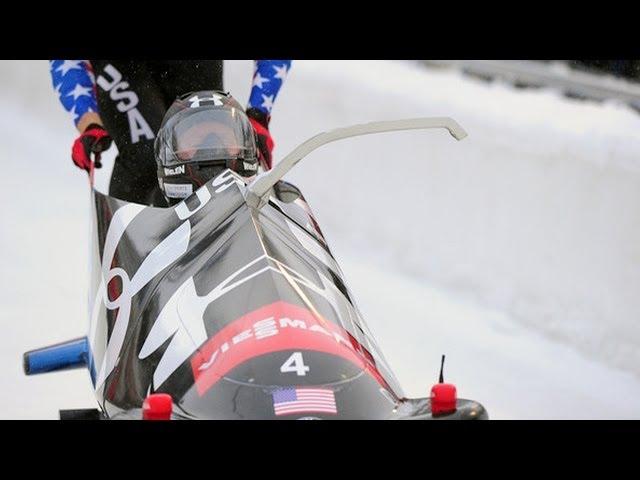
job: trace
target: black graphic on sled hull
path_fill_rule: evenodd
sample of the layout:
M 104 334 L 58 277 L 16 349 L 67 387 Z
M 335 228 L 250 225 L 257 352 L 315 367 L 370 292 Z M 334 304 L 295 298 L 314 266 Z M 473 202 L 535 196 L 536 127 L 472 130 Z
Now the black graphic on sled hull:
M 165 209 L 136 206 L 95 192 L 94 218 L 97 238 L 94 268 L 92 297 L 97 301 L 90 338 L 93 377 L 99 402 L 109 416 L 139 407 L 150 392 L 170 392 L 177 408 L 188 418 L 287 417 L 274 414 L 274 390 L 318 387 L 322 395 L 334 395 L 337 411 L 331 418 L 387 418 L 403 393 L 366 328 L 339 269 L 302 197 L 288 203 L 273 197 L 270 204 L 257 212 L 246 206 L 243 195 L 244 184 L 229 172 L 227 183 L 208 184 L 176 208 Z M 114 237 L 114 219 L 122 208 L 132 209 L 109 265 L 102 265 L 108 236 Z M 117 333 L 117 324 L 127 322 L 120 349 L 112 348 L 113 368 L 106 368 L 108 347 Z M 129 284 L 129 319 L 118 318 L 120 308 L 107 308 L 106 304 L 128 295 L 125 283 Z M 280 372 L 283 364 L 298 351 L 306 371 Z M 241 393 L 248 397 L 241 412 L 220 400 Z M 158 271 L 140 286 L 135 277 L 155 262 Z M 214 342 L 218 342 L 218 358 L 202 358 L 199 366 L 193 363 Z M 221 372 L 200 377 L 197 369 L 208 363 Z M 102 281 L 108 302 L 103 302 L 98 293 Z M 214 382 L 199 392 L 197 385 Z M 175 247 L 182 241 L 186 248 Z M 183 236 L 175 235 L 182 228 Z

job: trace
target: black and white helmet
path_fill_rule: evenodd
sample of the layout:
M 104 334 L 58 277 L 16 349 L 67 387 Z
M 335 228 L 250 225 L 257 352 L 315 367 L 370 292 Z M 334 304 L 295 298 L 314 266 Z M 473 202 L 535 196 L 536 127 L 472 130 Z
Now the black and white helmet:
M 158 169 L 159 185 L 170 204 L 174 204 L 190 195 L 202 185 L 228 168 L 245 177 L 256 175 L 258 167 L 258 155 L 254 130 L 242 106 L 230 94 L 212 90 L 193 92 L 182 96 L 175 100 L 164 117 L 155 141 L 155 153 Z

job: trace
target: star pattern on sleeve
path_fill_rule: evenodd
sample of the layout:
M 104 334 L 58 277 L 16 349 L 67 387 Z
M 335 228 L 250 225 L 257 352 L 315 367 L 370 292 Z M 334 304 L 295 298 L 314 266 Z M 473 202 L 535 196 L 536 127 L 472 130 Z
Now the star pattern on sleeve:
M 262 89 L 264 83 L 269 81 L 269 79 L 265 77 L 262 77 L 259 72 L 256 72 L 256 73 L 254 77 L 252 86 L 256 86 L 261 89 Z
M 257 108 L 270 116 L 275 100 L 283 83 L 287 77 L 292 61 L 290 60 L 256 60 L 254 66 L 254 73 L 251 92 L 248 104 L 249 108 Z
M 288 71 L 287 65 L 283 65 L 281 66 L 277 65 L 273 65 L 273 68 L 276 72 L 274 76 L 274 78 L 279 79 L 283 82 L 286 78 Z
M 273 107 L 274 95 L 267 96 L 267 95 L 262 94 L 262 98 L 263 102 L 259 105 L 268 111 L 270 112 Z
M 76 100 L 80 97 L 83 96 L 91 96 L 92 88 L 90 87 L 84 87 L 80 84 L 76 84 L 76 85 L 72 91 L 67 94 L 67 96 L 73 96 L 73 99 Z
M 61 75 L 64 76 L 71 70 L 78 69 L 82 69 L 81 65 L 81 61 L 77 60 L 63 60 L 61 64 L 54 70 L 57 72 L 61 72 Z
M 95 78 L 91 70 L 87 60 L 50 60 L 50 71 L 52 79 L 53 87 L 63 107 L 72 115 L 75 125 L 86 112 L 98 112 L 97 100 L 95 94 Z

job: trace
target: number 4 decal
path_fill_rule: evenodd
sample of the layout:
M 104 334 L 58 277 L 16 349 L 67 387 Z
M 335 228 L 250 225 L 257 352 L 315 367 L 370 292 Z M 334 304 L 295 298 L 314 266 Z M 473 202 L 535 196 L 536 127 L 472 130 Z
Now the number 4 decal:
M 305 365 L 301 352 L 295 352 L 289 357 L 281 367 L 280 370 L 282 373 L 286 373 L 295 372 L 299 376 L 305 376 L 310 369 L 310 367 Z

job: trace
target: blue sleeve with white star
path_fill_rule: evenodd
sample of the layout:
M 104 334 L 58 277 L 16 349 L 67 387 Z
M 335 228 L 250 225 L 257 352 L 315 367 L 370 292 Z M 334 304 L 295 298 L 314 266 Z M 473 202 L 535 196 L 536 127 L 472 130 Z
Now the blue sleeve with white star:
M 270 116 L 274 102 L 291 66 L 292 60 L 256 60 L 255 63 L 253 82 L 249 100 L 248 108 L 256 108 Z
M 59 99 L 65 109 L 72 114 L 75 125 L 85 113 L 98 111 L 95 89 L 95 79 L 88 61 L 84 60 L 50 60 L 50 70 L 54 89 L 58 93 Z

